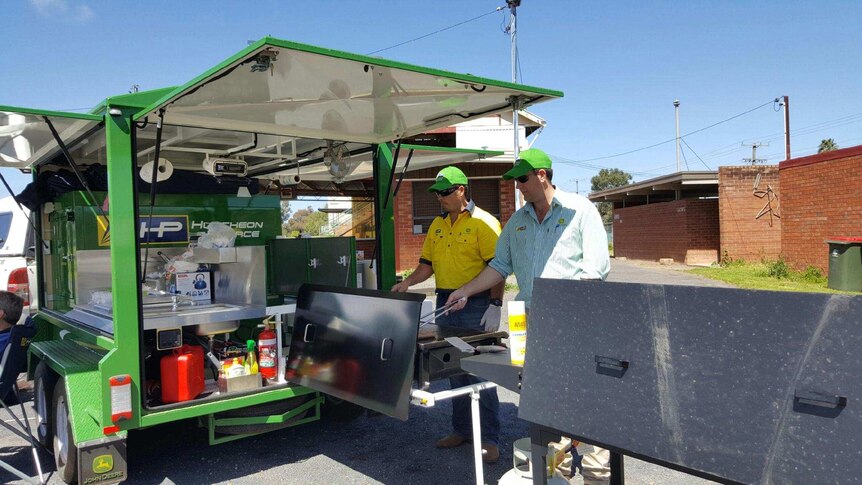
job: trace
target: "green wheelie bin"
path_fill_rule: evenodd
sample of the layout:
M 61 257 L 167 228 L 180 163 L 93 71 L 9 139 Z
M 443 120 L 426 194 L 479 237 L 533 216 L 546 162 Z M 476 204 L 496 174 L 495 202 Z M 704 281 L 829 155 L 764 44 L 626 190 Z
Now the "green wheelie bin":
M 828 287 L 837 290 L 862 292 L 862 237 L 834 237 L 826 240 L 829 247 L 829 258 Z

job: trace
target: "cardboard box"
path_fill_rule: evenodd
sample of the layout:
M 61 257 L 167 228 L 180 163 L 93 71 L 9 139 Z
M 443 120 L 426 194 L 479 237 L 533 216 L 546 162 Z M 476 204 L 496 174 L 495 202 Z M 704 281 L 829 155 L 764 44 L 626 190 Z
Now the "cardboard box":
M 168 292 L 178 294 L 189 296 L 192 300 L 198 301 L 202 300 L 211 301 L 213 296 L 212 289 L 212 277 L 210 272 L 192 272 L 190 273 L 182 273 L 170 274 L 168 280 Z
M 257 373 L 258 374 L 252 374 L 227 378 L 223 374 L 218 377 L 218 388 L 220 393 L 225 393 L 241 391 L 262 387 L 261 374 Z

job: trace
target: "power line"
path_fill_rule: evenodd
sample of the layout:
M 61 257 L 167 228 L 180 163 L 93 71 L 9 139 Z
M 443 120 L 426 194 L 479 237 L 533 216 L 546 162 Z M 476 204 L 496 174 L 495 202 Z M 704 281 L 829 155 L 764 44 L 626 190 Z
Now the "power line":
M 774 103 L 774 99 L 770 101 L 751 109 L 705 127 L 685 134 L 680 137 L 681 139 L 688 136 L 698 133 L 735 119 L 750 113 L 766 106 Z M 588 162 L 613 158 L 630 154 L 653 148 L 665 144 L 676 141 L 676 137 L 663 141 L 655 144 L 621 153 L 600 157 L 581 160 L 577 160 L 576 162 Z
M 503 10 L 505 7 L 501 6 L 492 11 L 472 18 L 446 27 L 412 39 L 384 48 L 370 52 L 366 55 L 371 55 L 388 50 L 408 44 L 431 36 L 443 32 L 479 19 Z
M 684 139 L 682 141 L 685 145 L 700 161 L 707 169 L 708 170 L 712 170 L 703 160 L 690 146 Z

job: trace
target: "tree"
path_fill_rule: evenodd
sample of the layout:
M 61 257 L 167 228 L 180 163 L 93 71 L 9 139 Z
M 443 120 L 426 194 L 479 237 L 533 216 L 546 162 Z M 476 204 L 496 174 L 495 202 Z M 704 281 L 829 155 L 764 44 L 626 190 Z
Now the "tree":
M 591 189 L 593 192 L 605 190 L 626 185 L 632 182 L 632 175 L 620 169 L 613 168 L 611 169 L 601 169 L 598 174 L 591 179 Z M 612 222 L 613 204 L 609 202 L 600 202 L 598 206 L 599 211 L 602 216 L 603 222 L 607 224 Z
M 321 230 L 328 222 L 328 216 L 326 213 L 319 211 L 315 211 L 306 218 L 306 223 L 305 232 L 312 236 L 317 236 L 321 235 Z
M 838 149 L 839 147 L 836 142 L 831 138 L 821 140 L 818 150 L 818 153 L 833 151 Z
M 328 217 L 326 213 L 314 210 L 310 205 L 305 209 L 300 209 L 293 213 L 284 228 L 287 236 L 295 237 L 302 233 L 314 236 L 320 235 L 320 230 L 328 222 Z
M 611 169 L 601 169 L 597 175 L 591 178 L 591 190 L 595 192 L 612 188 L 618 187 L 629 184 L 632 180 L 632 175 L 620 169 L 615 168 Z

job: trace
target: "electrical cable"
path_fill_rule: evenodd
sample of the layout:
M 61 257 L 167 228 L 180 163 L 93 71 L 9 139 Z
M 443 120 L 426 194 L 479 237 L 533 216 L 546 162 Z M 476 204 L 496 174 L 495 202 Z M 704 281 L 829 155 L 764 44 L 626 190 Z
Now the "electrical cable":
M 614 158 L 638 152 L 652 148 L 675 141 L 676 137 L 644 147 L 624 152 L 606 156 L 580 160 L 573 160 L 573 162 L 587 162 Z M 770 101 L 751 109 L 705 127 L 692 131 L 679 137 L 682 138 L 701 132 L 727 122 L 745 115 L 764 107 L 773 103 L 774 99 Z
M 371 55 L 405 45 L 431 36 L 477 20 L 500 11 L 506 7 L 497 7 L 495 10 L 443 28 L 403 42 L 367 53 L 366 55 Z
M 708 170 L 712 170 L 703 160 L 690 146 L 684 139 L 682 140 L 681 140 L 685 145 L 701 162 L 707 169 Z
M 680 154 L 682 155 L 683 159 L 686 168 L 686 172 L 690 170 L 684 150 L 680 149 Z

